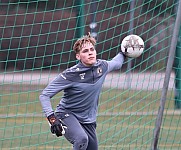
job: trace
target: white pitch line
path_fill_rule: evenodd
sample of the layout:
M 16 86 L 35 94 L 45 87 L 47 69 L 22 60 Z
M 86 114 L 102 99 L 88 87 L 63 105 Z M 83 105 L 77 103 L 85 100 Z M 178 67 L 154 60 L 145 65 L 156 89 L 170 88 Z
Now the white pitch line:
M 161 90 L 163 85 L 165 74 L 163 73 L 133 73 L 129 74 L 129 84 L 128 81 L 128 75 L 124 73 L 109 73 L 106 77 L 103 87 L 108 88 L 114 87 L 120 89 L 127 89 L 127 88 L 131 89 L 135 89 L 140 90 L 140 89 L 151 90 Z M 54 78 L 59 74 L 57 73 L 43 73 L 35 72 L 25 73 L 21 72 L 23 73 L 1 73 L 0 76 L 0 84 L 1 86 L 6 85 L 16 84 L 27 85 L 45 85 L 49 83 Z M 168 87 L 169 89 L 173 89 L 174 87 L 174 81 L 175 77 L 174 73 L 172 73 L 170 79 L 169 85 Z

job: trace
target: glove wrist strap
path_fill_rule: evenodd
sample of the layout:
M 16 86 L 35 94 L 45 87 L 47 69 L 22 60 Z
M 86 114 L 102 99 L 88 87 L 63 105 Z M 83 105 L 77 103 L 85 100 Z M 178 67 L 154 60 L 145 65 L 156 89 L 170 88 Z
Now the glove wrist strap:
M 54 124 L 55 120 L 56 122 L 56 118 L 54 114 L 52 114 L 47 117 L 47 118 L 49 122 L 51 125 Z

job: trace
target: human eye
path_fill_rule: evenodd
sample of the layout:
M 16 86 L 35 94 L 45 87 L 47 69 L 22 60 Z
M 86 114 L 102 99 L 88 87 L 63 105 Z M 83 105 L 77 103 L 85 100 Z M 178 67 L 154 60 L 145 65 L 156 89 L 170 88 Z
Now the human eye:
M 85 49 L 81 52 L 85 53 L 88 52 L 88 49 Z
M 95 49 L 93 47 L 89 50 L 91 51 L 94 51 Z

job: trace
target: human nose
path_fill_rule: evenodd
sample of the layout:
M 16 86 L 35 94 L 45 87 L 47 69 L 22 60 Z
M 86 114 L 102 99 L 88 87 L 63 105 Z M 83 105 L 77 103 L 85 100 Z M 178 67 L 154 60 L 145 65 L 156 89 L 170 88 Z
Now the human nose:
M 93 54 L 93 51 L 89 50 L 89 55 Z

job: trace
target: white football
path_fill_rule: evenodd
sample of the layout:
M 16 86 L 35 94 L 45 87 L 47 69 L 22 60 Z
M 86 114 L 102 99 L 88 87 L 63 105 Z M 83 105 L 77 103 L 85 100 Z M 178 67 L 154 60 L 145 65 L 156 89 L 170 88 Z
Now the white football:
M 127 36 L 122 40 L 121 46 L 121 50 L 123 53 L 124 54 L 129 57 L 134 58 L 136 58 L 140 56 L 143 52 L 144 48 L 144 43 L 143 39 L 140 36 L 132 34 Z

